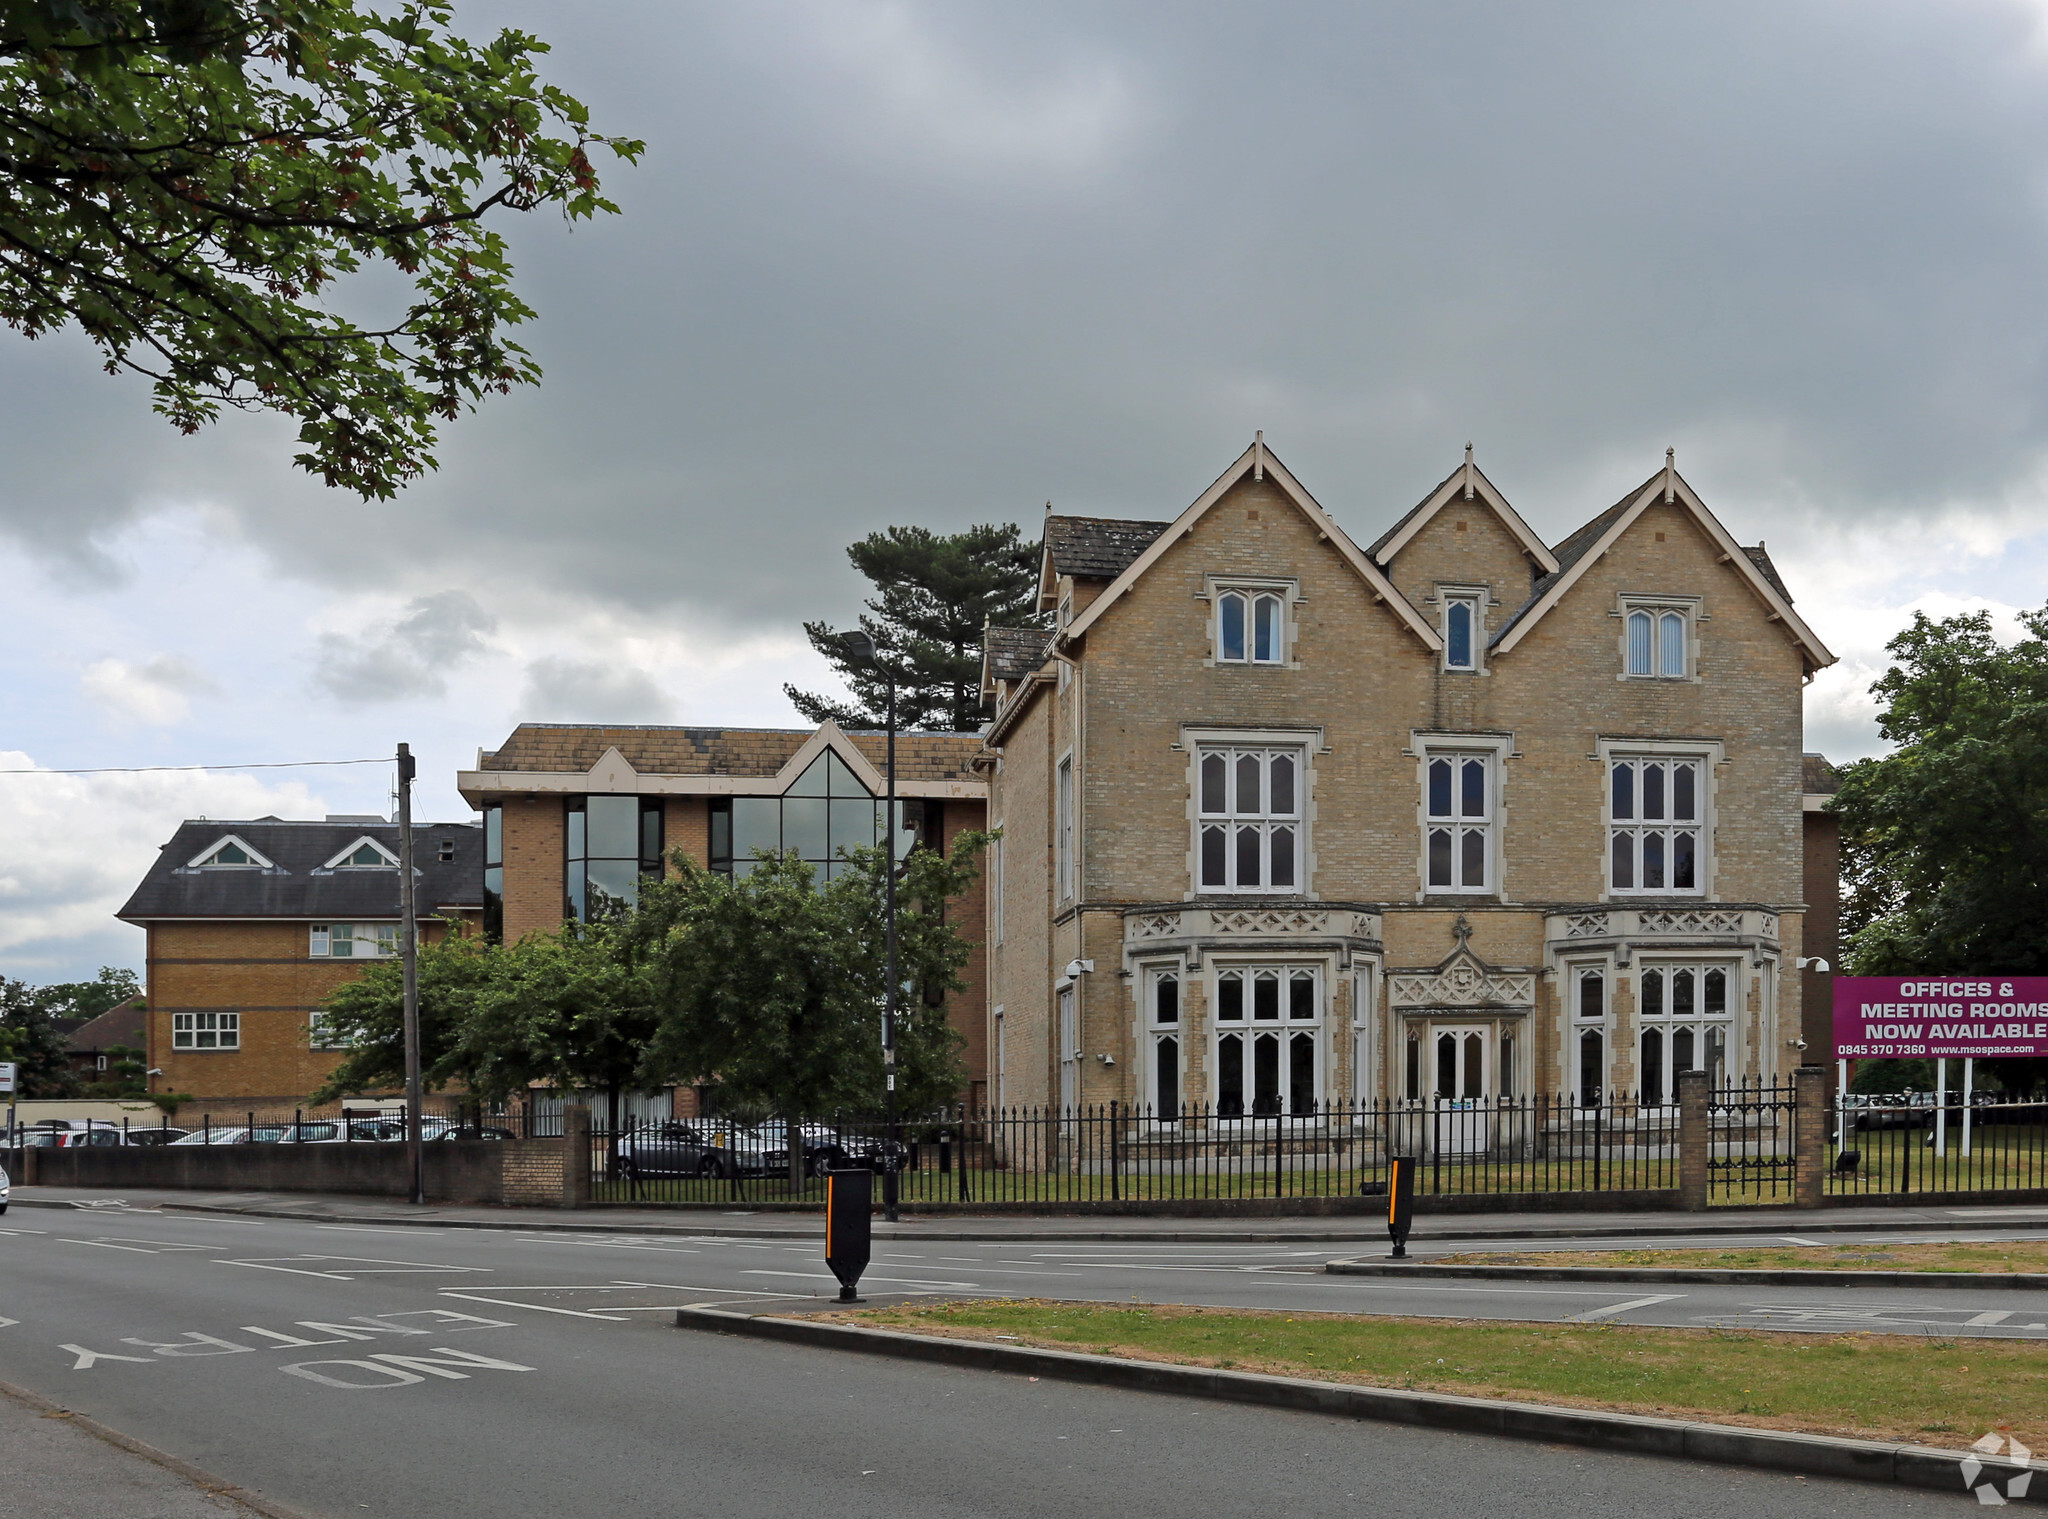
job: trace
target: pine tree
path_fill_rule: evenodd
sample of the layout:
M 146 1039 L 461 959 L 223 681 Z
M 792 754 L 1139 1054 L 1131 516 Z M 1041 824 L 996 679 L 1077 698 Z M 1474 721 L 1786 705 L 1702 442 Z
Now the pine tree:
M 1024 539 L 1018 525 L 978 525 L 958 534 L 937 534 L 921 527 L 893 527 L 848 546 L 849 561 L 878 589 L 859 621 L 897 677 L 897 727 L 933 731 L 974 731 L 986 716 L 980 689 L 982 631 L 985 626 L 1044 626 L 1044 617 L 1035 609 L 1040 545 Z M 882 727 L 886 688 L 873 672 L 849 665 L 839 642 L 843 632 L 820 620 L 803 624 L 811 643 L 853 691 L 854 704 L 784 686 L 785 694 L 809 722 L 832 720 L 849 729 Z

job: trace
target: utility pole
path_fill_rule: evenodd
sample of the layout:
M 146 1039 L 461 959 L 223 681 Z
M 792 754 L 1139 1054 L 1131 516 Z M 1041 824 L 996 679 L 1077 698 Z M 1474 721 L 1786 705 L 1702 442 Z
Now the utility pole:
M 899 1134 L 896 1051 L 896 1030 L 899 990 L 897 964 L 898 942 L 896 888 L 898 831 L 896 772 L 896 678 L 868 633 L 855 631 L 841 636 L 849 661 L 869 669 L 886 684 L 885 728 L 886 732 L 885 867 L 885 968 L 886 984 L 882 1028 L 882 1049 L 885 1077 L 888 1140 L 884 1151 L 883 1196 L 886 1221 L 896 1223 L 899 1217 L 899 1169 L 902 1151 Z
M 403 995 L 403 1023 L 407 1116 L 408 1152 L 412 1182 L 412 1200 L 416 1205 L 425 1203 L 422 1137 L 422 1078 L 417 976 L 417 932 L 411 812 L 411 793 L 416 764 L 407 743 L 397 745 L 397 820 L 399 827 L 399 862 Z

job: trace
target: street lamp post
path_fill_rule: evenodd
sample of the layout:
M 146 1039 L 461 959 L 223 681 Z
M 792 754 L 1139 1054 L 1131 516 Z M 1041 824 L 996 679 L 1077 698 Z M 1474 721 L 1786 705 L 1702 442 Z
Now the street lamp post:
M 886 786 L 885 819 L 885 998 L 882 1033 L 888 1137 L 883 1178 L 883 1201 L 886 1221 L 893 1223 L 899 1220 L 898 1164 L 901 1153 L 897 1104 L 895 1031 L 898 994 L 896 891 L 897 808 L 895 754 L 896 722 L 896 684 L 893 672 L 883 663 L 872 637 L 863 632 L 850 632 L 841 639 L 849 661 L 872 671 L 884 681 L 886 689 L 885 722 Z

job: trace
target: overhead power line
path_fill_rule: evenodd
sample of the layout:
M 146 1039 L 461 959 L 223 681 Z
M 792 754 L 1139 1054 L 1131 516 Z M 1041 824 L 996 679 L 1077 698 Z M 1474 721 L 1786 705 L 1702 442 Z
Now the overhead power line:
M 0 769 L 0 774 L 86 775 L 116 773 L 146 773 L 244 770 L 327 766 L 386 765 L 394 763 L 391 755 L 364 759 L 324 760 L 285 762 L 258 762 L 242 764 L 207 764 L 57 769 L 37 767 Z

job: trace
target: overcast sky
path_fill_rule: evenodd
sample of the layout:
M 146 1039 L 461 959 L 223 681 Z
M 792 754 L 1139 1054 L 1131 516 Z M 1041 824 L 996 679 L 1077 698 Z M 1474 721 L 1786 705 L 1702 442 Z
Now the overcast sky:
M 187 440 L 153 417 L 142 382 L 105 377 L 83 342 L 0 336 L 0 767 L 358 758 L 408 739 L 422 756 L 423 817 L 466 817 L 451 777 L 522 718 L 796 726 L 779 685 L 830 683 L 796 627 L 804 615 L 850 616 L 861 593 L 842 546 L 886 523 L 1034 522 L 1043 509 L 1168 518 L 1202 490 L 1258 429 L 1354 536 L 1368 542 L 1474 444 L 1487 473 L 1553 542 L 1661 464 L 1664 447 L 1743 542 L 1766 539 L 1808 619 L 1842 659 L 1810 688 L 1808 746 L 1845 758 L 1877 749 L 1867 687 L 1911 611 L 2033 607 L 2048 598 L 2048 5 L 1947 0 L 1923 4 L 1273 4 L 538 3 L 463 6 L 470 35 L 518 24 L 554 42 L 551 70 L 607 130 L 647 140 L 643 166 L 606 175 L 625 215 L 571 230 L 551 216 L 508 225 L 546 382 L 447 428 L 440 475 L 383 504 L 328 492 L 290 467 L 291 427 L 238 417 Z M 0 972 L 43 982 L 142 960 L 141 935 L 109 917 L 181 818 L 388 810 L 388 770 L 354 769 L 124 777 L 0 776 Z

